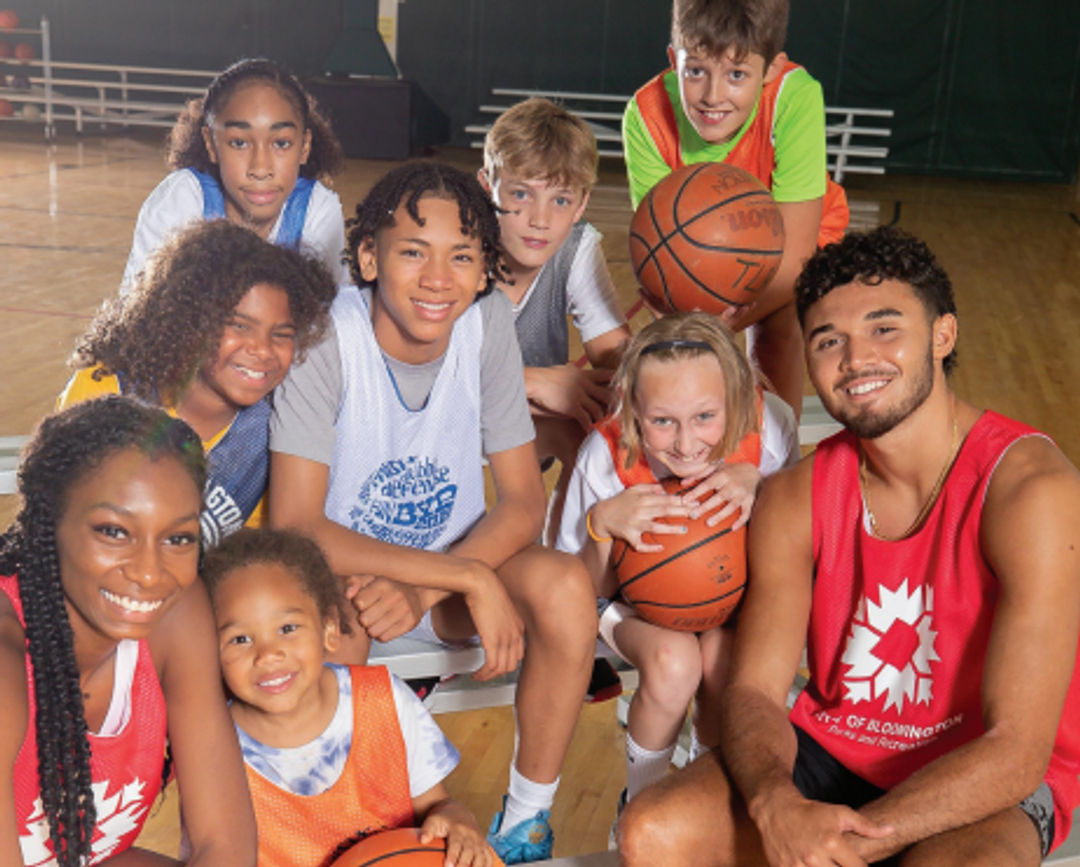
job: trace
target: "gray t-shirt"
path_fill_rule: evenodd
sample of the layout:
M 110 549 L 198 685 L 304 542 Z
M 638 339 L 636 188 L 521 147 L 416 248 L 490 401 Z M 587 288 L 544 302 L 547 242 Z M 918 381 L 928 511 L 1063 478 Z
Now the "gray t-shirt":
M 274 410 L 270 426 L 270 451 L 286 453 L 328 465 L 332 463 L 336 439 L 336 426 L 343 390 L 343 381 L 338 337 L 332 325 L 323 340 L 309 351 L 304 361 L 293 365 L 285 380 L 274 392 Z M 481 348 L 481 423 L 484 454 L 494 454 L 533 441 L 535 434 L 525 392 L 522 361 L 514 329 L 512 309 L 509 300 L 498 290 L 476 301 L 482 313 L 483 337 Z M 423 407 L 441 367 L 443 358 L 419 365 L 411 365 L 389 357 L 383 356 L 395 380 L 403 402 L 413 411 Z

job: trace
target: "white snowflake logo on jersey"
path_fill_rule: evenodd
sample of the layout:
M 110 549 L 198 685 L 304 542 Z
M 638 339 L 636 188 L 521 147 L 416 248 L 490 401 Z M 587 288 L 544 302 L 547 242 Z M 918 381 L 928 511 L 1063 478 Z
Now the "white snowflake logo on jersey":
M 96 832 L 91 845 L 91 863 L 97 863 L 112 854 L 124 837 L 138 826 L 140 819 L 150 806 L 144 800 L 145 782 L 137 778 L 120 787 L 113 795 L 107 795 L 109 781 L 94 782 L 91 786 L 93 792 L 97 816 Z M 26 823 L 27 834 L 19 836 L 24 863 L 36 867 L 52 867 L 57 864 L 47 845 L 49 838 L 49 825 L 44 813 L 41 798 L 37 797 Z
M 846 690 L 845 700 L 857 703 L 885 697 L 884 710 L 894 706 L 902 713 L 905 699 L 929 705 L 932 698 L 931 662 L 941 660 L 934 648 L 937 631 L 932 628 L 933 590 L 916 588 L 909 593 L 907 577 L 895 592 L 879 584 L 880 603 L 876 604 L 864 596 L 857 607 L 842 660 L 849 668 L 842 680 Z

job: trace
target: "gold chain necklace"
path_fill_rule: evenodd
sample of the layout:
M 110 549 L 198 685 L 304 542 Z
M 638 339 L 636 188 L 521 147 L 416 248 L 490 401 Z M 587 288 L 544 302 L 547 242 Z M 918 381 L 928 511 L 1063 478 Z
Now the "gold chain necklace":
M 939 475 L 927 499 L 913 521 L 904 532 L 896 536 L 888 536 L 879 529 L 876 517 L 870 505 L 866 471 L 866 454 L 860 447 L 859 479 L 862 496 L 871 532 L 874 537 L 884 541 L 897 541 L 908 536 L 921 525 L 931 510 L 939 495 L 958 452 L 960 444 L 958 421 L 955 405 L 955 396 L 953 395 L 950 402 L 952 421 L 952 442 L 950 451 Z

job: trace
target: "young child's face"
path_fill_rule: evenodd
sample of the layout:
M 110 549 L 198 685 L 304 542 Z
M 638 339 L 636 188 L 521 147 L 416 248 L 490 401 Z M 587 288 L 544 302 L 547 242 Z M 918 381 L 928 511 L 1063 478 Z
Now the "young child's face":
M 680 478 L 696 475 L 712 465 L 710 457 L 716 444 L 722 439 L 726 427 L 724 375 L 717 358 L 709 353 L 670 361 L 646 357 L 640 364 L 633 397 L 634 412 L 638 422 L 645 451 Z
M 511 266 L 525 270 L 539 269 L 557 252 L 584 211 L 588 201 L 588 191 L 545 179 L 527 178 L 512 172 L 498 171 L 492 179 L 481 169 L 480 182 L 491 193 L 494 203 L 504 211 L 498 214 L 502 246 Z
M 220 399 L 235 409 L 253 405 L 272 391 L 284 378 L 292 362 L 295 347 L 296 329 L 291 315 L 288 295 L 281 287 L 262 283 L 254 286 L 245 294 L 225 324 L 216 355 L 204 365 L 198 376 L 197 386 L 211 391 Z
M 410 364 L 420 364 L 436 359 L 446 350 L 454 323 L 467 310 L 486 283 L 485 263 L 480 238 L 463 234 L 458 201 L 426 195 L 417 206 L 423 225 L 418 224 L 402 206 L 394 214 L 395 225 L 380 230 L 374 239 L 365 239 L 358 251 L 358 265 L 364 280 L 376 282 L 372 318 L 375 335 L 380 347 L 392 357 Z
M 303 127 L 302 116 L 274 85 L 257 79 L 235 90 L 213 118 L 213 127 L 203 127 L 203 135 L 210 158 L 218 167 L 225 196 L 226 215 L 230 221 L 250 227 L 266 238 L 298 179 L 301 166 L 308 160 L 311 144 L 311 132 Z
M 155 460 L 134 448 L 111 453 L 101 464 L 68 487 L 56 531 L 60 576 L 71 625 L 82 641 L 87 626 L 95 639 L 145 638 L 177 598 L 197 579 L 201 493 L 188 473 L 175 458 L 165 457 Z
M 709 144 L 727 143 L 736 135 L 751 115 L 763 86 L 784 63 L 775 61 L 767 68 L 763 56 L 752 51 L 738 61 L 735 47 L 731 47 L 721 56 L 711 55 L 702 50 L 668 49 L 677 72 L 683 110 L 696 131 Z M 777 60 L 787 57 L 779 54 Z
M 221 664 L 224 680 L 235 699 L 251 709 L 269 715 L 311 712 L 310 702 L 317 699 L 325 654 L 336 648 L 337 628 L 335 622 L 321 618 L 316 602 L 292 573 L 280 563 L 254 563 L 234 569 L 221 580 L 214 591 L 214 608 L 218 631 Z

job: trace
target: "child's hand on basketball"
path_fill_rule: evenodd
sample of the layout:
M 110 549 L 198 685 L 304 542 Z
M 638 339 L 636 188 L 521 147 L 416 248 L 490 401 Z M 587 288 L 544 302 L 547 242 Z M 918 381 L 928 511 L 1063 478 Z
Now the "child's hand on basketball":
M 525 369 L 526 393 L 531 406 L 540 413 L 573 418 L 586 429 L 606 414 L 610 393 L 608 385 L 613 371 L 605 369 L 582 369 L 572 363 L 547 367 L 529 367 Z
M 524 654 L 524 625 L 504 586 L 492 570 L 477 561 L 476 565 L 483 568 L 477 570 L 475 587 L 463 595 L 485 655 L 484 664 L 471 676 L 477 680 L 486 680 L 516 670 Z
M 682 480 L 691 487 L 682 494 L 682 499 L 691 509 L 690 516 L 695 519 L 702 515 L 709 515 L 705 522 L 710 527 L 715 526 L 737 510 L 741 513 L 731 527 L 734 531 L 749 521 L 752 508 L 762 477 L 757 467 L 745 462 L 722 464 L 716 469 L 695 477 Z
M 420 842 L 425 845 L 437 838 L 445 839 L 447 846 L 444 867 L 489 867 L 492 862 L 491 852 L 471 813 L 461 805 L 451 800 L 447 800 L 430 810 L 420 829 Z
M 367 575 L 354 575 L 347 578 L 345 586 L 345 596 L 355 609 L 358 623 L 373 639 L 385 642 L 404 634 L 416 626 L 424 614 L 425 608 L 416 587 L 403 584 L 381 576 Z
M 608 499 L 600 501 L 591 508 L 591 523 L 594 533 L 600 536 L 609 536 L 624 539 L 634 550 L 644 553 L 663 551 L 663 544 L 651 544 L 644 541 L 643 534 L 649 533 L 655 536 L 663 534 L 683 534 L 687 529 L 685 525 L 658 521 L 660 517 L 678 518 L 690 516 L 690 509 L 679 496 L 666 493 L 660 484 L 645 484 L 633 486 Z

